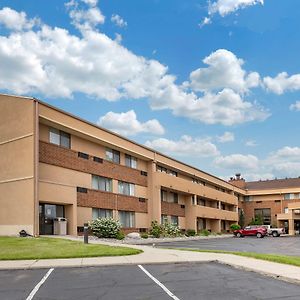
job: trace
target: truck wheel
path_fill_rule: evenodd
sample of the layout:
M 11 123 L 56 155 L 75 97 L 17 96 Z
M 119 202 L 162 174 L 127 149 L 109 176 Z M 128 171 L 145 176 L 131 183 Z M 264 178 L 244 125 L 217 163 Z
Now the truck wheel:
M 277 231 L 273 231 L 272 234 L 273 237 L 279 237 L 279 235 Z
M 256 235 L 257 238 L 262 238 L 263 237 L 261 233 L 258 232 Z
M 242 237 L 241 233 L 237 233 L 236 235 L 239 239 L 240 238 Z

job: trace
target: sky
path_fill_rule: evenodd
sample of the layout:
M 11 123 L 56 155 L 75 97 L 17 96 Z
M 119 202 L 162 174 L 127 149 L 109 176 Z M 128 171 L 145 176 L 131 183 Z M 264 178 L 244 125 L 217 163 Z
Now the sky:
M 300 176 L 300 144 L 299 140 L 300 118 L 300 2 L 295 0 L 130 0 L 73 0 L 69 1 L 1 0 L 0 5 L 0 92 L 35 97 L 170 156 L 227 180 L 236 173 L 240 173 L 247 181 Z

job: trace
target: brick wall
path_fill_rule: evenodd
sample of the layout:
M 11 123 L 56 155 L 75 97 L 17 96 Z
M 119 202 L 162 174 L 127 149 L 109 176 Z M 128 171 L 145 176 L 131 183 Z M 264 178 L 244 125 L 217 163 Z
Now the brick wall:
M 77 192 L 77 205 L 83 207 L 87 207 L 108 209 L 129 211 L 133 211 L 137 212 L 146 213 L 148 212 L 148 200 L 146 199 L 142 200 L 145 202 L 141 202 L 139 198 L 130 196 L 116 194 L 112 193 L 88 189 L 87 193 L 83 193 Z
M 185 216 L 185 208 L 182 208 L 180 204 L 167 202 L 165 201 L 161 201 L 161 214 L 166 215 L 176 216 L 183 217 Z
M 141 175 L 141 171 L 107 161 L 103 159 L 103 163 L 94 162 L 92 156 L 89 156 L 89 159 L 85 159 L 78 157 L 78 152 L 70 149 L 65 148 L 52 144 L 45 142 L 40 141 L 39 156 L 40 162 L 79 171 L 101 176 L 107 177 L 115 179 L 132 183 L 143 186 L 147 186 L 147 176 Z

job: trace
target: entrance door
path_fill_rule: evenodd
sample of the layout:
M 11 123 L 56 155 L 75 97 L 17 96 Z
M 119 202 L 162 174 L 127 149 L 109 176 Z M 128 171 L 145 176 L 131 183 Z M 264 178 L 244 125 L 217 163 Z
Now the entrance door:
M 43 235 L 53 235 L 54 227 L 54 218 L 59 217 L 64 217 L 64 206 L 60 205 L 46 204 L 40 204 L 39 207 L 39 226 L 40 234 Z

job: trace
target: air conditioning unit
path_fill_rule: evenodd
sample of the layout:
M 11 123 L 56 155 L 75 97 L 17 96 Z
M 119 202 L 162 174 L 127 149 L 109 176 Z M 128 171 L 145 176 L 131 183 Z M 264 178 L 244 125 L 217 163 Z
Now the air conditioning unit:
M 296 214 L 300 214 L 300 209 L 296 210 L 294 210 L 295 215 Z

